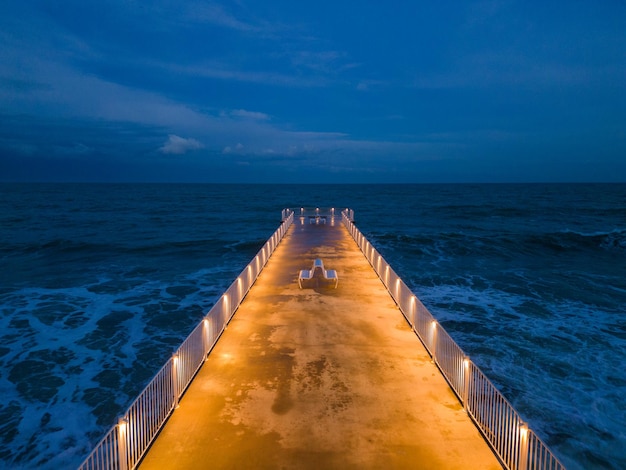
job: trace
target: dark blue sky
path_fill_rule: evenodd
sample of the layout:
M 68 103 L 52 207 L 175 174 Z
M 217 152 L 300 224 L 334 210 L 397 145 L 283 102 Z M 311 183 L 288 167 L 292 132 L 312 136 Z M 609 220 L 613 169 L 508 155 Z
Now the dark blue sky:
M 470 1 L 466 2 L 370 1 L 180 1 L 84 0 L 42 1 L 4 0 L 0 5 L 0 181 L 177 181 L 206 182 L 468 182 L 626 181 L 626 3 L 622 0 L 591 1 Z

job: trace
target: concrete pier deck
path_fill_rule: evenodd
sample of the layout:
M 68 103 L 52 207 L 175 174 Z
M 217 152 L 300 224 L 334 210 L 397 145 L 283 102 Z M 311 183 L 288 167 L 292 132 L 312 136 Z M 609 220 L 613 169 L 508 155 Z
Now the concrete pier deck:
M 245 468 L 272 469 L 499 469 L 503 468 L 469 418 L 339 218 L 317 226 L 297 217 L 209 357 L 142 462 L 140 469 Z M 298 270 L 310 268 L 315 257 L 323 259 L 326 269 L 335 269 L 339 277 L 338 288 L 298 288 Z

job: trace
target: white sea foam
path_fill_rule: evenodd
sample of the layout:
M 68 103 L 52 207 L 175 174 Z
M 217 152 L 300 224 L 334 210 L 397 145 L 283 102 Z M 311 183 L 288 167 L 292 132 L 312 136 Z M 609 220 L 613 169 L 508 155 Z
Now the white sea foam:
M 626 439 L 623 424 L 626 420 L 626 406 L 615 388 L 615 380 L 626 387 L 626 379 L 622 365 L 626 350 L 624 342 L 606 332 L 614 313 L 590 308 L 586 305 L 572 301 L 552 302 L 543 306 L 544 311 L 529 311 L 529 305 L 543 302 L 535 296 L 508 293 L 490 288 L 478 290 L 465 286 L 448 285 L 422 289 L 420 297 L 459 344 L 499 387 L 533 429 L 553 444 L 558 444 L 575 458 L 566 458 L 569 469 L 584 469 L 576 457 L 591 449 L 608 461 L 619 462 L 624 457 L 620 443 Z M 581 448 L 576 439 L 583 433 L 586 437 L 585 448 Z M 473 332 L 473 323 L 480 323 L 480 331 Z
M 146 335 L 146 307 L 168 301 L 176 303 L 176 313 L 195 308 L 198 312 L 206 311 L 227 285 L 222 267 L 198 270 L 181 280 L 182 291 L 192 293 L 182 297 L 174 295 L 176 284 L 153 281 L 141 282 L 126 290 L 117 293 L 97 292 L 99 287 L 110 283 L 110 279 L 102 277 L 99 283 L 91 286 L 60 289 L 26 288 L 13 292 L 4 308 L 16 307 L 13 312 L 0 318 L 4 344 L 11 348 L 1 360 L 2 368 L 8 373 L 0 375 L 0 385 L 4 402 L 18 405 L 20 409 L 20 423 L 14 430 L 18 434 L 7 445 L 11 447 L 13 456 L 11 466 L 17 468 L 30 468 L 34 464 L 39 468 L 64 468 L 77 465 L 103 433 L 113 424 L 113 420 L 98 424 L 92 408 L 85 402 L 84 392 L 102 386 L 95 378 L 105 370 L 133 367 L 137 359 L 137 348 L 149 344 L 158 349 L 154 339 Z M 41 391 L 34 382 L 26 398 L 20 388 L 24 383 L 8 381 L 8 375 L 20 362 L 25 369 L 34 359 L 46 367 L 46 374 L 33 376 L 28 379 L 44 380 L 48 377 L 57 377 L 65 382 L 44 401 L 40 401 Z M 121 413 L 133 397 L 113 387 L 107 392 L 115 394 L 110 401 Z M 108 326 L 99 324 L 114 311 L 130 312 L 128 316 L 118 324 Z M 174 334 L 179 335 L 169 343 L 162 355 L 171 354 L 172 344 L 178 344 L 191 329 L 184 332 L 163 332 L 166 338 Z M 55 356 L 59 351 L 71 352 L 71 359 L 60 364 Z M 125 338 L 111 349 L 111 341 L 122 330 Z M 79 320 L 70 325 L 65 322 L 73 316 Z M 98 330 L 104 335 L 102 344 L 98 344 Z M 42 314 L 42 308 L 51 310 L 50 315 Z M 135 384 L 134 389 L 140 389 L 143 384 Z M 121 383 L 125 382 L 124 377 L 119 373 Z M 214 291 L 205 297 L 202 293 Z

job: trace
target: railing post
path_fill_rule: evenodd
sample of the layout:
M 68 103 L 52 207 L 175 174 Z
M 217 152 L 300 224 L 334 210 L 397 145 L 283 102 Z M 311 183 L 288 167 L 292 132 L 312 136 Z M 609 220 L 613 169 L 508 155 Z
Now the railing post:
M 529 431 L 527 423 L 520 422 L 519 431 L 520 435 L 519 446 L 519 461 L 518 470 L 527 470 L 528 464 L 528 437 Z
M 117 438 L 118 446 L 119 468 L 121 470 L 128 470 L 128 444 L 127 440 L 128 432 L 128 420 L 124 417 L 120 417 L 118 420 L 118 424 L 117 428 L 118 434 Z
M 210 318 L 206 317 L 203 320 L 203 332 L 202 336 L 203 342 L 204 360 L 206 361 L 208 359 L 208 355 L 210 342 L 209 333 L 210 335 L 210 324 L 209 319 Z
M 465 412 L 469 414 L 468 403 L 469 390 L 470 380 L 470 358 L 466 355 L 463 361 L 463 371 L 464 375 L 463 380 L 464 378 L 463 385 L 463 404 Z
M 434 364 L 435 363 L 436 365 L 437 361 L 436 353 L 437 347 L 437 324 L 436 320 L 432 320 L 431 325 L 431 352 Z
M 224 294 L 222 298 L 223 298 L 223 302 L 222 309 L 223 315 L 224 327 L 225 329 L 230 319 L 230 311 L 229 298 L 228 294 Z M 263 252 L 264 254 L 264 250 L 263 248 Z
M 173 401 L 175 409 L 179 407 L 178 372 L 179 362 L 179 358 L 178 354 L 174 353 L 172 357 L 172 383 L 173 397 L 174 401 Z

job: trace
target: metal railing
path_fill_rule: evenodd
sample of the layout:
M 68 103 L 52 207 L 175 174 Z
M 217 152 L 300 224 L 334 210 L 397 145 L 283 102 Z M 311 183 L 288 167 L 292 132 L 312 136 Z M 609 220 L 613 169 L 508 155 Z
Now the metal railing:
M 299 208 L 284 209 L 284 211 L 293 211 L 295 217 L 305 218 L 308 217 L 314 218 L 315 217 L 338 217 L 336 218 L 342 217 L 344 213 L 352 220 L 353 220 L 354 211 L 348 208 L 344 209 L 337 208 L 333 207 L 297 207 Z
M 517 412 L 493 384 L 471 360 L 441 326 L 433 316 L 353 223 L 354 213 L 345 209 L 342 213 L 342 221 L 402 312 L 406 319 L 461 402 L 469 415 L 506 468 L 512 470 L 565 470 L 564 466 L 534 432 L 528 428 Z
M 282 223 L 257 254 L 225 292 L 173 355 L 119 419 L 117 424 L 111 428 L 80 466 L 78 470 L 127 470 L 135 468 L 170 415 L 177 406 L 178 402 L 207 357 L 277 246 L 293 222 L 294 214 L 292 210 L 287 209 L 282 212 Z
M 476 425 L 506 468 L 513 470 L 564 470 L 565 468 L 536 434 L 529 429 L 512 406 L 482 372 L 466 355 L 372 245 L 354 225 L 354 214 L 351 209 L 341 211 L 342 221 L 406 318 Z M 94 470 L 98 469 L 127 470 L 135 468 L 170 415 L 177 406 L 180 398 L 201 366 L 293 221 L 295 212 L 286 208 L 282 214 L 283 222 L 280 226 L 173 355 L 82 463 L 78 470 Z M 298 216 L 335 215 L 335 209 L 302 209 L 295 211 Z

